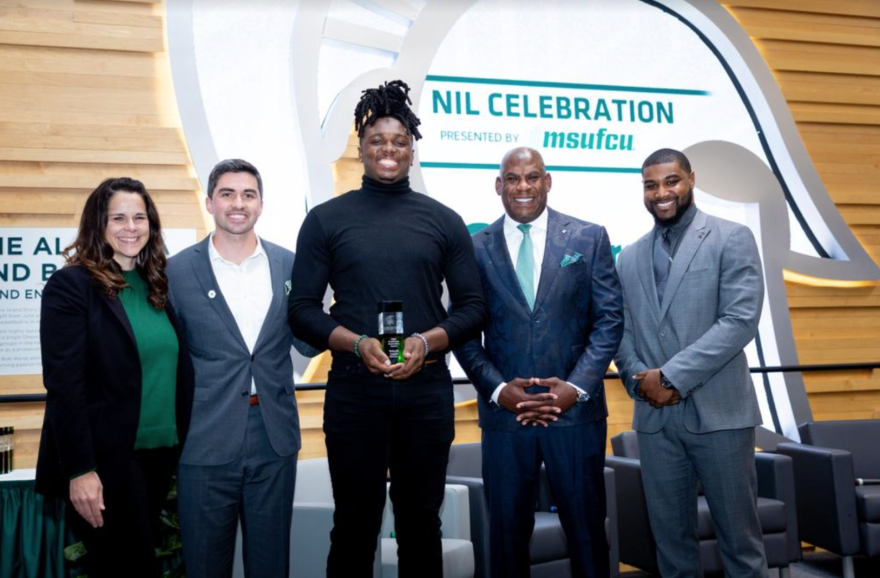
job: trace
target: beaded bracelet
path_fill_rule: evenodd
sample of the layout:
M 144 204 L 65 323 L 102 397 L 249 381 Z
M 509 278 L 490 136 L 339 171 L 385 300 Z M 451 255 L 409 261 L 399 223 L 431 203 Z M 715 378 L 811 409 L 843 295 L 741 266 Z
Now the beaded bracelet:
M 353 347 L 354 354 L 359 358 L 361 358 L 361 355 L 359 351 L 359 343 L 364 339 L 369 337 L 366 335 L 360 335 L 356 340 Z
M 427 339 L 421 334 L 419 333 L 414 333 L 409 337 L 417 337 L 421 339 L 424 345 L 424 356 L 427 357 L 429 350 Z

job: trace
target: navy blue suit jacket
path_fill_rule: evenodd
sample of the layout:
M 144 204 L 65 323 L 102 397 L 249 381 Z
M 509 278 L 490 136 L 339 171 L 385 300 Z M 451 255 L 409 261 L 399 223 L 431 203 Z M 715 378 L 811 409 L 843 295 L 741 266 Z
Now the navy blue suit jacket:
M 603 377 L 623 335 L 623 305 L 621 289 L 604 227 L 573 218 L 549 209 L 547 238 L 534 311 L 530 311 L 518 282 L 503 232 L 503 217 L 473 236 L 474 248 L 489 314 L 484 331 L 485 341 L 477 338 L 456 350 L 455 355 L 477 390 L 480 425 L 483 429 L 512 430 L 522 427 L 511 412 L 491 401 L 491 395 L 500 383 L 517 378 L 543 378 L 556 377 L 574 384 L 589 393 L 592 399 L 589 403 L 580 403 L 561 415 L 551 427 L 568 426 L 601 420 L 607 417 Z M 528 390 L 535 393 L 547 390 L 536 386 Z

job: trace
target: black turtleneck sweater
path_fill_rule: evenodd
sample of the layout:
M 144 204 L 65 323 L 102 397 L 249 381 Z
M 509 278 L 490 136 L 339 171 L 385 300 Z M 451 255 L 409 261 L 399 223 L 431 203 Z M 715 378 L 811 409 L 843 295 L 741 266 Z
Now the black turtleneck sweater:
M 485 305 L 471 239 L 462 218 L 443 204 L 411 189 L 408 178 L 393 184 L 385 184 L 364 175 L 362 187 L 317 206 L 309 212 L 300 230 L 289 298 L 289 321 L 294 335 L 315 347 L 326 350 L 330 334 L 339 324 L 358 334 L 378 337 L 378 301 L 399 300 L 404 303 L 404 333 L 423 332 L 438 326 L 446 331 L 452 349 L 478 334 L 485 319 Z M 448 316 L 441 302 L 443 279 L 447 284 L 454 313 Z M 323 299 L 328 282 L 336 299 L 327 315 L 323 309 Z

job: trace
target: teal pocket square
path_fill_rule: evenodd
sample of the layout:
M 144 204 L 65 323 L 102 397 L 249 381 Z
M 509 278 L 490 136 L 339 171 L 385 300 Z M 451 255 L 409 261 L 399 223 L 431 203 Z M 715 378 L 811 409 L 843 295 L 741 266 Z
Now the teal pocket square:
M 572 253 L 574 254 L 565 254 L 562 259 L 560 263 L 560 267 L 566 267 L 580 263 L 584 261 L 583 255 L 577 252 Z
M 291 291 L 292 285 L 291 280 L 286 280 L 284 283 L 285 295 L 289 295 L 290 291 Z

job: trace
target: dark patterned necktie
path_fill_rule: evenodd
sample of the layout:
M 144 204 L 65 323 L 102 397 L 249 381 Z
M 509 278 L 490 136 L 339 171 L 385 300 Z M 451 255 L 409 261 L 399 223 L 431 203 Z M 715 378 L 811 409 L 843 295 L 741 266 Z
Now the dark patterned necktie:
M 671 265 L 672 260 L 671 256 L 670 229 L 666 228 L 661 232 L 659 239 L 655 238 L 653 253 L 653 265 L 659 303 L 662 303 Z

